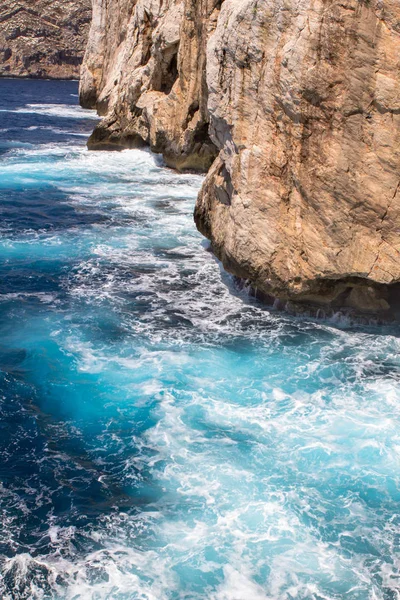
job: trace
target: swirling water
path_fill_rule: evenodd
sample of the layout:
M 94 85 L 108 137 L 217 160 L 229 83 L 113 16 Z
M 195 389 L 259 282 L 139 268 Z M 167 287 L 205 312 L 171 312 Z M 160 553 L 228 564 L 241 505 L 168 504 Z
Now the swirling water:
M 84 144 L 96 117 L 78 107 L 76 82 L 1 81 L 0 104 L 0 343 L 1 597 L 5 599 L 176 600 L 394 600 L 400 598 L 400 368 L 398 331 L 393 328 L 369 330 L 306 321 L 271 312 L 236 289 L 230 277 L 222 271 L 193 225 L 192 212 L 201 177 L 176 174 L 164 168 L 159 158 L 143 151 L 88 153 Z

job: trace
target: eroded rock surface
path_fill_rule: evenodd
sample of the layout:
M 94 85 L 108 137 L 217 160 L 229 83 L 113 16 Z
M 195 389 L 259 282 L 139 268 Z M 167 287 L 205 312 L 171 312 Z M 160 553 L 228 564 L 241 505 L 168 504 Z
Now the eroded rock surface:
M 91 0 L 4 0 L 0 0 L 0 76 L 67 79 L 78 78 L 87 40 L 91 17 Z
M 81 79 L 81 103 L 87 107 L 96 107 L 106 118 L 96 129 L 88 144 L 91 149 L 132 147 L 147 143 L 156 152 L 163 152 L 166 162 L 176 169 L 208 170 L 217 152 L 208 135 L 209 122 L 207 106 L 208 94 L 206 82 L 206 43 L 216 24 L 215 8 L 218 0 L 126 0 L 122 2 L 109 2 L 94 0 L 92 26 Z
M 247 280 L 265 295 L 288 301 L 352 308 L 367 312 L 387 312 L 400 282 L 400 5 L 398 0 L 269 0 L 179 1 L 137 0 L 112 1 L 96 0 L 95 15 L 84 70 L 82 97 L 86 105 L 96 106 L 106 117 L 91 139 L 92 147 L 145 144 L 165 154 L 168 164 L 177 167 L 207 168 L 217 149 L 218 155 L 208 172 L 194 215 L 199 230 L 211 240 L 213 249 L 229 271 Z
M 208 46 L 208 83 L 212 138 L 220 149 L 220 155 L 207 179 L 196 210 L 196 220 L 201 230 L 212 240 L 214 249 L 228 269 L 250 279 L 260 290 L 282 298 L 352 306 L 365 310 L 383 310 L 388 307 L 384 287 L 400 280 L 400 190 L 400 4 L 393 0 L 362 2 L 355 0 L 343 2 L 311 0 L 286 1 L 225 0 L 215 33 Z

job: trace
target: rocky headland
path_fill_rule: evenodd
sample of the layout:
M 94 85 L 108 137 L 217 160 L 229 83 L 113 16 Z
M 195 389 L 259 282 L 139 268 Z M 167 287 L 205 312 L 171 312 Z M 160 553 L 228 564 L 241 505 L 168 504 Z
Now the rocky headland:
M 66 79 L 78 78 L 86 44 L 91 18 L 91 0 L 26 0 L 0 0 L 0 77 L 20 77 Z
M 284 305 L 323 307 L 327 310 L 345 309 L 385 315 L 397 304 L 400 274 L 400 6 L 397 0 L 143 0 L 94 0 L 92 25 L 81 80 L 81 104 L 96 108 L 104 118 L 89 140 L 89 148 L 104 149 L 149 145 L 155 152 L 162 152 L 168 165 L 179 170 L 190 169 L 208 172 L 196 206 L 195 219 L 199 230 L 211 240 L 213 250 L 228 271 L 249 282 L 264 298 L 276 299 Z

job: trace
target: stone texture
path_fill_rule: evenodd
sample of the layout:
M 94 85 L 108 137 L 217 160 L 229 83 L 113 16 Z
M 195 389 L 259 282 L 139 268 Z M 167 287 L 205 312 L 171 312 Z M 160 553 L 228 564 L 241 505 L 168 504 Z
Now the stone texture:
M 96 107 L 106 118 L 96 129 L 89 142 L 89 148 L 96 149 L 132 147 L 147 143 L 155 152 L 163 152 L 167 164 L 177 169 L 208 170 L 216 155 L 216 149 L 209 139 L 208 132 L 207 88 L 205 75 L 206 43 L 216 24 L 214 13 L 216 0 L 144 0 L 117 2 L 93 1 L 93 21 L 81 79 L 81 103 L 87 107 Z
M 213 249 L 228 271 L 248 281 L 264 295 L 292 302 L 356 309 L 365 312 L 386 312 L 396 299 L 400 274 L 400 6 L 398 0 L 231 0 L 217 1 L 96 0 L 95 16 L 83 73 L 82 94 L 83 104 L 95 106 L 107 117 L 92 136 L 91 147 L 148 144 L 165 155 L 167 163 L 178 168 L 208 166 L 217 148 L 218 155 L 210 169 L 196 205 L 195 218 L 199 230 L 211 240 Z M 176 63 L 170 57 L 177 51 Z
M 85 48 L 91 17 L 91 0 L 0 0 L 0 77 L 21 77 L 65 79 L 78 78 Z

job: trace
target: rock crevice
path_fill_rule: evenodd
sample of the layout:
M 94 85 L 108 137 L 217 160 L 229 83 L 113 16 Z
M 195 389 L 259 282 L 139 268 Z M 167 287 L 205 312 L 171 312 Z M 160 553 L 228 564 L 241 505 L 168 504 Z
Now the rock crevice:
M 89 148 L 98 150 L 148 145 L 156 152 L 162 152 L 168 165 L 179 170 L 208 171 L 218 151 L 209 136 L 208 91 L 206 80 L 206 43 L 216 24 L 214 13 L 219 2 L 215 0 L 141 0 L 119 3 L 94 0 L 92 26 L 81 79 L 81 103 L 88 107 L 95 107 L 105 118 L 94 131 L 89 141 Z M 118 40 L 118 32 L 123 32 L 123 42 Z

